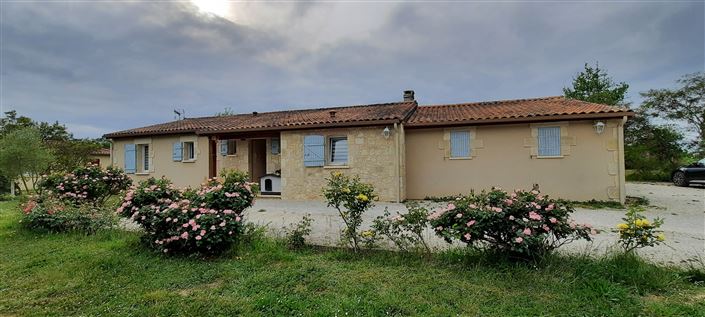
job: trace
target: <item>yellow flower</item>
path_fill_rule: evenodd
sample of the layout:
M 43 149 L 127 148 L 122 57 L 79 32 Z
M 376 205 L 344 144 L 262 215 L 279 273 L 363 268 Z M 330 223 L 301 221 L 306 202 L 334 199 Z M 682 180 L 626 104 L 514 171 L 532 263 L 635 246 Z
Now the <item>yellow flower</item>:
M 368 238 L 374 236 L 374 232 L 373 232 L 369 230 L 365 231 L 363 231 L 362 234 L 363 237 Z
M 637 227 L 641 227 L 643 223 L 641 219 L 636 219 L 634 222 L 634 223 Z
M 333 176 L 337 177 L 343 175 L 339 172 L 335 172 L 334 171 Z
M 617 225 L 617 228 L 620 230 L 624 230 L 629 228 L 628 224 L 624 223 L 621 223 Z
M 358 194 L 360 195 L 356 196 L 357 199 L 362 201 L 365 202 L 369 200 L 369 199 L 366 195 L 362 194 Z
M 661 242 L 665 240 L 665 237 L 663 233 L 659 234 L 658 234 L 656 238 L 657 240 Z
M 341 190 L 345 193 L 349 193 L 352 191 L 348 188 L 344 188 Z
M 643 219 L 642 222 L 642 226 L 649 226 L 650 224 L 650 223 L 647 219 Z

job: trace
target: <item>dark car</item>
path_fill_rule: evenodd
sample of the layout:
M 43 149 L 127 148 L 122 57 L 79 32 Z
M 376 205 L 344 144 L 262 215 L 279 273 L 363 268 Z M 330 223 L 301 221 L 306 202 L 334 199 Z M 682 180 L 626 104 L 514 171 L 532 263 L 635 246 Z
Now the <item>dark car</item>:
M 701 160 L 691 164 L 684 166 L 680 167 L 671 174 L 671 178 L 674 184 L 678 186 L 687 186 L 691 184 L 705 184 L 705 159 L 701 159 Z

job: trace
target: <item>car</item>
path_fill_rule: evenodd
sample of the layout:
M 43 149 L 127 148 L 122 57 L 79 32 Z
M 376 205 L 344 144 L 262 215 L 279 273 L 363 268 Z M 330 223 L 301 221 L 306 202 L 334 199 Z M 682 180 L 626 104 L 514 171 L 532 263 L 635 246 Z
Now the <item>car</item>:
M 688 186 L 692 184 L 705 184 L 705 158 L 694 163 L 684 166 L 680 167 L 671 173 L 671 179 L 676 186 Z

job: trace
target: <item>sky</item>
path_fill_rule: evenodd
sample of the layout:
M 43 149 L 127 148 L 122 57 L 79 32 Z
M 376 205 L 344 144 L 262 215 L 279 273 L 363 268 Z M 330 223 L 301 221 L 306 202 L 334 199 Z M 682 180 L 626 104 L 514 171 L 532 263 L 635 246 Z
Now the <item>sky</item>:
M 654 88 L 674 88 L 679 76 L 705 70 L 705 5 L 701 1 L 681 2 L 590 1 L 583 2 L 533 1 L 441 2 L 419 1 L 272 2 L 182 1 L 125 2 L 113 1 L 23 1 L 1 0 L 0 5 L 0 111 L 12 110 L 40 121 L 60 121 L 77 137 L 99 137 L 104 133 L 175 120 L 173 109 L 185 109 L 187 117 L 210 116 L 227 108 L 240 113 L 401 101 L 403 90 L 413 89 L 420 104 L 458 103 L 561 95 L 586 62 L 604 67 L 615 81 L 630 84 L 628 100 L 637 106 L 641 100 L 639 93 Z

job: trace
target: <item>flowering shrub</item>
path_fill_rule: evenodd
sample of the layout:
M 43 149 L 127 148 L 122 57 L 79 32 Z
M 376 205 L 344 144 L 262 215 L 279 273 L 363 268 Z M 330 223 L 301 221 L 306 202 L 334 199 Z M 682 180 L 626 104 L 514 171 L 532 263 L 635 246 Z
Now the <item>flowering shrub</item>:
M 110 210 L 89 204 L 82 204 L 78 205 L 65 202 L 52 195 L 42 195 L 30 197 L 28 201 L 22 205 L 23 216 L 21 223 L 27 228 L 38 231 L 59 232 L 78 230 L 88 233 L 95 233 L 98 229 L 111 226 L 116 223 L 114 215 Z
M 374 205 L 372 201 L 376 198 L 374 193 L 374 189 L 372 185 L 361 182 L 358 176 L 350 177 L 337 172 L 333 172 L 330 177 L 326 179 L 328 185 L 322 190 L 327 201 L 327 205 L 336 209 L 346 225 L 341 234 L 341 241 L 345 242 L 357 252 L 360 248 L 361 235 L 358 231 L 362 221 L 362 214 Z
M 536 191 L 525 191 L 519 190 L 509 193 L 496 188 L 489 191 L 458 198 L 453 202 L 433 212 L 428 217 L 437 234 L 448 242 L 456 240 L 472 245 L 483 245 L 492 250 L 509 253 L 522 258 L 532 258 L 544 255 L 563 244 L 578 239 L 592 240 L 590 235 L 597 232 L 588 225 L 579 225 L 569 220 L 569 214 L 574 211 L 572 207 L 560 201 L 552 200 Z
M 383 216 L 378 216 L 373 222 L 373 228 L 377 233 L 386 237 L 395 244 L 400 251 L 408 251 L 412 249 L 424 249 L 428 254 L 431 251 L 424 238 L 424 232 L 428 223 L 428 210 L 417 203 L 406 203 L 408 213 L 402 215 L 398 213 L 393 217 L 386 208 Z
M 135 221 L 145 229 L 145 237 L 151 246 L 164 252 L 181 253 L 215 254 L 227 250 L 236 240 L 243 229 L 242 212 L 251 206 L 258 191 L 256 184 L 245 182 L 246 175 L 238 172 L 223 172 L 220 179 L 210 179 L 198 189 L 177 189 L 166 179 L 149 179 L 130 189 L 125 195 L 121 205 L 117 209 L 117 213 Z
M 94 164 L 89 165 L 76 168 L 73 172 L 65 174 L 53 174 L 42 178 L 38 183 L 38 189 L 42 194 L 46 193 L 54 194 L 59 198 L 77 204 L 81 204 L 89 202 L 95 205 L 102 205 L 108 197 L 115 195 L 129 187 L 131 183 L 130 178 L 121 170 L 117 168 L 109 167 L 105 170 Z
M 649 246 L 654 246 L 662 243 L 665 239 L 663 232 L 657 229 L 663 224 L 663 219 L 657 218 L 651 222 L 642 215 L 643 208 L 632 206 L 628 210 L 622 219 L 624 222 L 617 225 L 617 231 L 619 234 L 619 242 L 626 252 L 630 252 L 638 248 Z

